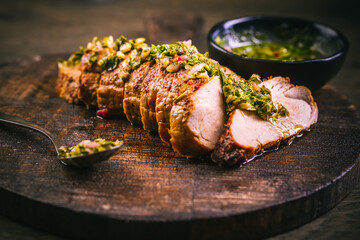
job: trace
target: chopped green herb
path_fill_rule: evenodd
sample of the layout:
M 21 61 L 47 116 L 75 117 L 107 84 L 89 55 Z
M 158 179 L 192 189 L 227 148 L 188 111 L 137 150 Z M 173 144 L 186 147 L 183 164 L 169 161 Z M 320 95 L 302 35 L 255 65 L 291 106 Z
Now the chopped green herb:
M 93 141 L 87 140 L 85 140 L 74 146 L 69 147 L 65 146 L 60 147 L 58 156 L 61 158 L 75 157 L 78 156 L 91 154 L 111 149 L 112 148 L 123 144 L 123 141 L 116 140 L 115 142 L 106 140 L 101 138 L 98 138 Z
M 261 119 L 272 122 L 279 116 L 283 117 L 288 115 L 286 108 L 281 105 L 277 109 L 272 101 L 271 93 L 265 86 L 259 87 L 258 84 L 261 80 L 255 77 L 250 78 L 249 80 L 241 79 L 235 79 L 232 75 L 227 75 L 226 78 L 223 78 L 223 92 L 226 105 L 226 111 L 229 115 L 233 110 L 238 109 L 243 109 L 245 110 L 254 111 Z
M 98 63 L 101 69 L 104 70 L 111 71 L 115 69 L 118 65 L 120 61 L 119 57 L 116 55 L 109 55 L 105 57 L 101 59 L 100 59 Z
M 148 60 L 155 60 L 172 57 L 190 54 L 197 52 L 196 48 L 192 46 L 191 47 L 191 42 L 187 41 L 182 41 L 184 42 L 178 42 L 175 44 L 168 44 L 156 45 L 158 46 L 153 45 L 151 46 L 150 53 L 148 57 Z
M 98 58 L 98 53 L 96 52 L 92 52 L 87 63 L 85 63 L 89 66 L 92 66 L 97 62 Z
M 141 38 L 135 39 L 128 39 L 123 36 L 121 36 L 115 40 L 114 40 L 112 36 L 102 38 L 94 37 L 92 41 L 88 43 L 86 47 L 80 47 L 80 49 L 72 54 L 67 60 L 58 60 L 58 62 L 66 66 L 74 66 L 80 63 L 82 58 L 84 54 L 91 54 L 87 63 L 88 66 L 92 66 L 96 64 L 100 65 L 101 69 L 110 71 L 115 69 L 120 61 L 124 57 L 124 53 L 127 53 L 133 49 L 137 49 L 141 50 L 149 47 L 144 43 L 145 39 Z

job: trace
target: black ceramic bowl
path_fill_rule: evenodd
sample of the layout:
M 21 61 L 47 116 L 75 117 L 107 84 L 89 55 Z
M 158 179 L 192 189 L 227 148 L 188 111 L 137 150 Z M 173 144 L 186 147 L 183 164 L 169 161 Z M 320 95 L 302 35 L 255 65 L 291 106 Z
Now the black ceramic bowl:
M 254 73 L 259 74 L 262 78 L 266 78 L 270 76 L 277 76 L 290 77 L 292 84 L 308 86 L 311 90 L 319 89 L 333 77 L 340 69 L 344 61 L 349 45 L 347 39 L 338 31 L 329 26 L 302 19 L 282 17 L 260 16 L 251 16 L 221 22 L 212 27 L 207 36 L 209 52 L 210 57 L 216 60 L 221 64 L 231 69 L 244 78 L 248 78 Z M 233 48 L 239 44 L 245 44 L 248 42 L 268 42 L 287 43 L 300 36 L 312 42 L 312 46 L 322 53 L 324 57 L 315 59 L 299 61 L 286 61 L 252 59 L 243 57 L 224 49 L 228 47 Z M 218 36 L 222 41 L 222 46 L 218 45 L 215 40 Z

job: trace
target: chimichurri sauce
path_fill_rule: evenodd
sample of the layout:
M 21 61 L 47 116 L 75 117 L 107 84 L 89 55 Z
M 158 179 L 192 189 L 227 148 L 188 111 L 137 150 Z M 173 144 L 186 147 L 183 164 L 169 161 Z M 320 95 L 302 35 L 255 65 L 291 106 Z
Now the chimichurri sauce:
M 108 150 L 115 147 L 119 145 L 121 146 L 123 143 L 123 141 L 117 140 L 115 142 L 106 140 L 101 138 L 98 138 L 93 141 L 89 140 L 87 140 L 81 141 L 81 142 L 74 146 L 69 147 L 67 146 L 62 146 L 59 148 L 59 152 L 58 156 L 61 158 L 75 157 L 85 155 L 92 154 L 103 151 Z
M 324 55 L 318 51 L 314 49 L 305 47 L 300 47 L 292 44 L 272 43 L 261 43 L 263 44 L 258 44 L 243 46 L 235 48 L 227 49 L 236 54 L 242 56 L 246 58 L 259 59 L 269 60 L 284 61 L 300 61 L 313 59 L 320 58 L 324 57 Z

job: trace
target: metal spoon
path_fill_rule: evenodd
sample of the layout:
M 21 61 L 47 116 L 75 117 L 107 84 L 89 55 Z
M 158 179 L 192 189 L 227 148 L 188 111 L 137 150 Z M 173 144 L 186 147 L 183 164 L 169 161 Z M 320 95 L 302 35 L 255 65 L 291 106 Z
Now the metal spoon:
M 110 149 L 95 153 L 91 154 L 77 156 L 65 158 L 60 158 L 58 155 L 58 159 L 64 164 L 80 168 L 88 167 L 95 163 L 107 160 L 118 151 L 122 144 L 120 144 Z M 54 137 L 50 133 L 50 132 L 39 126 L 19 117 L 10 115 L 0 112 L 0 122 L 4 122 L 32 129 L 37 131 L 43 134 L 50 139 L 54 146 L 56 150 L 57 154 L 59 154 L 59 147 L 60 145 L 56 142 Z

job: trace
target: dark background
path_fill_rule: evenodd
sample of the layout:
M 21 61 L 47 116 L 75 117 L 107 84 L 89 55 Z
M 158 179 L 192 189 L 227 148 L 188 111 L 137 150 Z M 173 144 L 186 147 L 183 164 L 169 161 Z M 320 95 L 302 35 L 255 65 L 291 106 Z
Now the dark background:
M 164 13 L 174 13 L 175 28 L 181 29 L 180 23 L 190 16 L 197 16 L 203 20 L 193 23 L 201 27 L 196 32 L 196 38 L 194 42 L 202 53 L 207 51 L 206 42 L 206 32 L 216 23 L 226 19 L 252 15 L 266 15 L 299 17 L 315 21 L 332 26 L 339 30 L 349 39 L 350 47 L 347 58 L 341 71 L 329 83 L 350 99 L 356 108 L 360 110 L 360 14 L 358 1 L 344 0 L 304 0 L 300 1 L 280 0 L 184 0 L 180 1 L 160 0 L 82 0 L 78 1 L 32 0 L 0 0 L 0 64 L 24 58 L 31 58 L 45 54 L 69 53 L 78 49 L 79 45 L 84 45 L 95 36 L 103 37 L 109 35 L 117 36 L 124 35 L 129 38 L 148 37 L 149 16 L 160 16 Z M 335 208 L 323 216 L 295 230 L 276 236 L 271 239 L 355 239 L 360 233 L 360 188 L 359 184 L 351 194 Z M 18 224 L 0 216 L 0 239 L 63 239 L 58 237 L 43 233 Z

